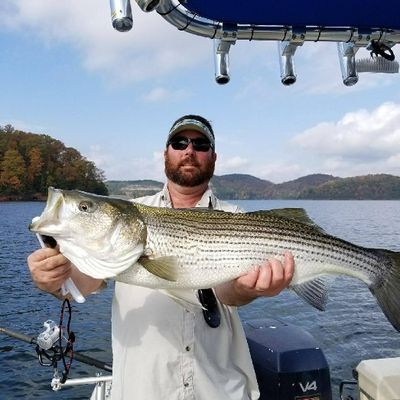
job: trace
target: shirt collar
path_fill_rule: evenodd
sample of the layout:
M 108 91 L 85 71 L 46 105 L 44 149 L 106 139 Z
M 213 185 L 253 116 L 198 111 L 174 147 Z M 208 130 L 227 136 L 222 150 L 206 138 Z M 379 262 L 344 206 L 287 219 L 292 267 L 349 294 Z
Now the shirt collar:
M 209 186 L 199 201 L 196 205 L 196 207 L 214 209 L 216 206 L 216 198 Z M 167 183 L 165 183 L 163 188 L 162 191 L 161 197 L 164 207 L 168 207 L 171 208 L 172 204 L 170 196 L 167 185 Z

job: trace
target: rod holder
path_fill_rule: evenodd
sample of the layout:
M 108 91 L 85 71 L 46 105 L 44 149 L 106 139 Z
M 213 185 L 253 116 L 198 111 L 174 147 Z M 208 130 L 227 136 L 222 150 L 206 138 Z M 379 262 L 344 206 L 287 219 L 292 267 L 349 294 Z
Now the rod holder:
M 131 8 L 130 0 L 110 0 L 110 4 L 112 24 L 113 28 L 120 32 L 125 32 L 131 30 L 133 24 L 133 20 Z
M 338 42 L 337 44 L 339 60 L 341 70 L 342 78 L 344 85 L 348 86 L 352 86 L 357 83 L 359 78 L 357 72 L 355 55 L 359 48 L 359 47 L 354 45 L 354 43 L 348 43 Z
M 161 1 L 162 0 L 136 0 L 136 2 L 143 12 L 150 12 L 155 10 L 159 5 Z
M 297 78 L 295 71 L 295 67 L 294 56 L 297 48 L 303 44 L 302 40 L 298 42 L 292 41 L 282 41 L 278 43 L 278 50 L 280 65 L 280 75 L 282 84 L 286 86 L 292 85 L 296 82 Z
M 215 79 L 217 83 L 221 85 L 230 82 L 229 59 L 229 52 L 232 42 L 219 39 L 214 39 L 214 50 L 215 72 Z

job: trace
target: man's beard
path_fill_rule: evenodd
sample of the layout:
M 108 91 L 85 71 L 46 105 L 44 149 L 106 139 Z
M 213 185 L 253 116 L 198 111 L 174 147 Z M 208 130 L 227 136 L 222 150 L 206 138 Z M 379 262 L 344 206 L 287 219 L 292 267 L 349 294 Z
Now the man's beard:
M 209 181 L 212 177 L 214 173 L 215 165 L 215 161 L 213 160 L 208 161 L 207 164 L 202 167 L 194 158 L 189 158 L 175 165 L 171 163 L 167 155 L 166 154 L 165 163 L 165 173 L 168 179 L 178 185 L 185 187 L 194 187 L 202 184 Z M 186 165 L 190 165 L 196 167 L 196 168 L 190 171 L 182 171 L 181 167 Z

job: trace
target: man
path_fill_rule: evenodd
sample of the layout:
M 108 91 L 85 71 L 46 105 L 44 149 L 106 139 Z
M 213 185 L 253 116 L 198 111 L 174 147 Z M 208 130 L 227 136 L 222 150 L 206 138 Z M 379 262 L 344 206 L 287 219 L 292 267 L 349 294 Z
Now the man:
M 278 259 L 272 259 L 243 276 L 214 288 L 215 297 L 208 298 L 206 304 L 216 302 L 217 324 L 211 323 L 202 309 L 187 309 L 159 291 L 116 282 L 112 313 L 113 378 L 112 399 L 182 400 L 191 399 L 241 400 L 256 399 L 260 396 L 244 333 L 235 306 L 243 305 L 260 296 L 273 296 L 288 286 L 293 275 L 294 263 L 292 254 L 286 253 L 283 266 Z M 181 208 L 206 207 L 225 211 L 240 212 L 238 207 L 217 199 L 208 185 L 213 174 L 216 160 L 214 132 L 209 121 L 198 115 L 186 115 L 175 121 L 169 133 L 164 154 L 167 182 L 162 191 L 153 196 L 148 196 L 134 200 L 151 206 Z M 42 249 L 33 253 L 27 260 L 34 281 L 40 289 L 57 295 L 65 278 L 71 277 L 82 293 L 88 294 L 99 288 L 102 282 L 82 274 L 63 256 L 55 249 Z

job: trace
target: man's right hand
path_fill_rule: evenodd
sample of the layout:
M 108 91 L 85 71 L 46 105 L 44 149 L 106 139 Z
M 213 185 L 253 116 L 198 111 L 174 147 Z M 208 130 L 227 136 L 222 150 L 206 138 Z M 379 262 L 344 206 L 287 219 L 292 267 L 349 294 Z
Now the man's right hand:
M 29 255 L 28 260 L 27 258 L 28 265 L 33 281 L 38 288 L 49 293 L 57 293 L 66 279 L 70 277 L 72 272 L 72 264 L 68 259 L 59 252 L 58 248 L 44 248 L 36 251 Z

